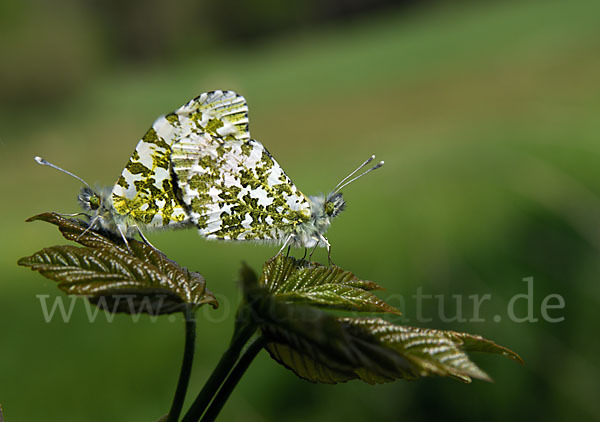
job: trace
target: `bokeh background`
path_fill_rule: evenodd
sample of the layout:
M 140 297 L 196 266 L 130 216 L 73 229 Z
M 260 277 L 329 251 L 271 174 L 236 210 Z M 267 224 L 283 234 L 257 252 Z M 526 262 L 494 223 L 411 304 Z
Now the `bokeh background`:
M 249 101 L 252 136 L 264 143 L 302 191 L 308 194 L 325 193 L 372 152 L 386 161 L 385 167 L 344 190 L 349 208 L 334 222 L 328 234 L 336 263 L 388 288 L 380 295 L 404 309 L 404 318 L 393 322 L 482 334 L 521 353 L 525 367 L 499 357 L 473 356 L 497 382 L 465 384 L 439 378 L 374 386 L 353 382 L 335 386 L 315 385 L 299 379 L 261 353 L 223 411 L 222 421 L 315 420 L 600 420 L 599 314 L 600 232 L 600 3 L 590 0 L 392 2 L 362 0 L 218 2 L 182 1 L 2 0 L 0 4 L 0 234 L 0 399 L 7 421 L 152 421 L 167 412 L 175 388 L 183 342 L 182 322 L 118 316 L 109 324 L 102 314 L 90 324 L 82 302 L 76 302 L 70 322 L 45 322 L 37 295 L 62 296 L 53 283 L 16 264 L 18 258 L 63 240 L 51 225 L 23 222 L 27 217 L 43 211 L 76 212 L 79 182 L 53 170 L 35 165 L 32 157 L 39 154 L 96 184 L 113 184 L 138 140 L 155 119 L 209 89 L 234 89 Z M 208 243 L 191 230 L 150 234 L 151 241 L 183 265 L 201 272 L 222 302 L 219 311 L 199 310 L 197 355 L 189 395 L 192 400 L 227 345 L 238 300 L 237 272 L 243 259 L 258 270 L 277 248 L 243 244 Z M 507 306 L 513 296 L 528 292 L 524 277 L 534 277 L 532 308 L 537 322 L 516 322 L 508 317 Z M 547 294 L 561 294 L 566 308 L 550 310 L 550 316 L 565 319 L 553 324 L 542 319 L 540 307 Z M 422 313 L 432 321 L 417 321 L 415 293 L 443 296 L 443 314 L 437 299 L 424 300 Z M 492 295 L 480 308 L 480 322 L 474 322 L 470 295 Z M 527 301 L 516 301 L 516 315 L 527 315 Z M 467 321 L 446 321 L 460 311 Z

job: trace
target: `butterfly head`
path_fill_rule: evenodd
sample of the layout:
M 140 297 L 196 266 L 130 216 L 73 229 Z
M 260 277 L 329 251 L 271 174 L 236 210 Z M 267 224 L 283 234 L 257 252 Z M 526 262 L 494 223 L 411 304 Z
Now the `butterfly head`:
M 109 189 L 96 191 L 90 187 L 90 185 L 78 176 L 51 163 L 40 157 L 35 157 L 35 161 L 39 164 L 51 167 L 56 169 L 77 179 L 84 184 L 78 196 L 78 200 L 84 212 L 90 220 L 90 227 L 94 226 L 97 224 L 101 227 L 110 230 L 112 229 L 112 224 L 115 220 L 115 214 L 113 211 L 111 193 Z
M 341 192 L 331 192 L 326 198 L 323 207 L 324 214 L 328 217 L 332 218 L 336 216 L 345 209 L 346 203 Z
M 85 185 L 80 191 L 78 198 L 81 207 L 86 213 L 90 214 L 91 218 L 109 219 L 113 209 L 110 189 L 104 189 L 97 192 Z
M 79 193 L 78 200 L 83 210 L 87 212 L 95 213 L 101 208 L 102 204 L 102 200 L 99 194 L 98 194 L 88 187 L 83 187 Z
M 80 191 L 78 198 L 81 207 L 90 220 L 90 226 L 98 227 L 111 232 L 117 232 L 116 225 L 120 220 L 114 210 L 112 203 L 111 191 L 110 188 L 103 189 L 96 191 L 85 185 Z M 126 233 L 128 228 L 124 227 Z

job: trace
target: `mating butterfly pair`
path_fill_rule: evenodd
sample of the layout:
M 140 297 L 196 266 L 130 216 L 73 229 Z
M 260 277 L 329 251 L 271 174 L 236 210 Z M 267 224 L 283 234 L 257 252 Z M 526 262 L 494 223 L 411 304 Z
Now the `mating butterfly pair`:
M 85 185 L 79 195 L 79 201 L 89 220 L 89 229 L 98 228 L 120 235 L 126 241 L 137 233 L 149 244 L 142 231 L 196 226 L 200 234 L 208 239 L 269 242 L 282 245 L 280 252 L 287 246 L 310 248 L 318 246 L 330 248 L 330 244 L 324 235 L 334 217 L 344 209 L 345 202 L 340 191 L 349 183 L 383 165 L 382 161 L 354 178 L 357 172 L 373 160 L 372 156 L 343 180 L 326 196 L 305 196 L 292 182 L 281 167 L 260 142 L 250 138 L 248 123 L 248 108 L 244 98 L 232 91 L 210 91 L 199 96 L 168 115 L 158 118 L 140 141 L 114 187 L 95 191 L 81 178 L 54 165 L 39 157 L 35 158 L 38 163 L 56 168 L 78 179 Z

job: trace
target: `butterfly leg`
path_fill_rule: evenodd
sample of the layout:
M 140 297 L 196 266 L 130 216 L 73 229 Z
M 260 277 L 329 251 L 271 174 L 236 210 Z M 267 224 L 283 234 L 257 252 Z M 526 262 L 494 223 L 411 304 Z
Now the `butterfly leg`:
M 293 236 L 293 234 L 292 234 L 288 236 L 284 242 L 281 248 L 276 255 L 277 256 L 281 254 L 288 244 L 292 238 Z M 289 251 L 288 252 L 289 254 Z
M 123 232 L 120 226 L 118 225 L 117 224 L 117 228 L 127 248 L 130 253 L 133 253 L 130 247 L 126 237 Z
M 300 260 L 305 260 L 305 259 L 307 255 L 307 249 L 305 246 L 304 251 L 304 253 L 302 259 Z
M 153 249 L 159 252 L 160 252 L 144 235 L 139 226 L 135 225 L 134 227 L 135 227 L 140 237 L 144 242 L 145 243 Z
M 318 242 L 313 248 L 309 256 L 309 261 L 313 260 L 312 259 L 312 257 L 318 246 Z
M 286 253 L 286 258 L 288 258 L 290 253 L 291 245 L 288 245 Z
M 78 212 L 76 213 L 55 213 L 58 215 L 64 217 L 74 217 L 82 215 L 87 217 L 90 218 L 90 215 L 86 213 L 82 212 Z
M 85 235 L 90 229 L 92 229 L 99 217 L 100 216 L 96 216 L 89 222 L 88 226 L 76 239 L 76 241 L 80 241 L 78 240 Z
M 327 248 L 328 260 L 328 265 L 334 265 L 334 264 L 331 258 L 331 246 L 327 239 L 324 235 L 320 234 L 319 235 L 321 239 L 325 244 Z
M 85 231 L 78 236 L 77 239 L 78 240 L 92 227 L 96 220 L 92 218 L 89 214 L 82 212 L 79 212 L 75 213 L 54 213 L 62 217 L 71 217 L 84 216 L 88 218 L 88 220 L 92 220 L 88 224 L 88 226 Z

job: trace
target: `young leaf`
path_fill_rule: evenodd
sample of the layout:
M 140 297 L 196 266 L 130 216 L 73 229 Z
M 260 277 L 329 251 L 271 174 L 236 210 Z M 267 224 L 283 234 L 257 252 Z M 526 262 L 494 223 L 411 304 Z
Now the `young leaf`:
M 465 353 L 467 349 L 499 354 L 521 363 L 521 358 L 515 353 L 479 336 L 456 332 L 424 329 L 394 325 L 379 318 L 336 318 L 342 333 L 335 342 L 332 338 L 325 345 L 321 340 L 321 335 L 304 330 L 291 331 L 289 326 L 267 326 L 263 328 L 263 333 L 270 341 L 266 348 L 274 359 L 303 378 L 313 382 L 330 383 L 344 382 L 355 378 L 371 384 L 387 382 L 402 378 L 411 380 L 426 376 L 448 376 L 468 383 L 474 378 L 491 381 L 490 377 L 472 362 Z M 333 354 L 346 358 L 331 361 Z M 331 350 L 332 345 L 344 350 Z
M 292 371 L 301 378 L 315 383 L 334 384 L 344 382 L 357 378 L 356 374 L 350 369 L 345 370 L 339 369 L 335 369 L 322 363 L 309 355 L 301 352 L 286 344 L 272 342 L 267 344 L 266 348 L 270 355 L 274 360 Z
M 466 351 L 476 351 L 493 354 L 498 354 L 523 364 L 519 355 L 512 351 L 480 336 L 466 333 L 401 326 L 392 324 L 380 318 L 339 318 L 338 321 L 355 336 L 359 337 L 363 336 L 370 341 L 374 339 L 382 346 L 395 351 L 410 363 L 410 371 L 404 372 L 402 377 L 411 379 L 430 375 L 449 376 L 465 382 L 470 382 L 474 378 L 491 381 L 490 377 L 472 362 L 467 355 Z M 362 380 L 369 382 L 366 378 L 368 373 L 357 373 Z M 374 382 L 382 382 L 375 379 Z
M 293 370 L 301 377 L 317 382 L 332 383 L 346 381 L 356 377 L 353 371 L 361 362 L 354 353 L 350 340 L 334 316 L 314 307 L 290 304 L 276 299 L 266 291 L 254 290 L 246 301 L 252 309 L 252 315 L 254 320 L 259 326 L 263 336 L 267 339 L 268 343 L 266 348 L 274 359 L 285 366 Z
M 308 304 L 318 307 L 351 311 L 372 312 L 383 312 L 400 314 L 400 311 L 386 303 L 373 294 L 371 290 L 382 290 L 380 286 L 373 282 L 358 279 L 355 275 L 336 266 L 327 267 L 317 264 L 277 255 L 266 263 L 259 281 L 259 285 L 264 286 L 278 299 L 292 303 L 301 304 Z
M 27 221 L 43 220 L 57 225 L 65 238 L 76 241 L 85 247 L 68 245 L 46 248 L 32 255 L 19 260 L 18 264 L 39 272 L 44 276 L 58 282 L 58 287 L 66 293 L 76 295 L 86 295 L 91 302 L 110 312 L 164 314 L 180 311 L 189 305 L 195 308 L 207 303 L 215 307 L 219 306 L 216 299 L 205 287 L 205 281 L 200 274 L 181 267 L 153 248 L 135 240 L 128 240 L 129 248 L 119 239 L 114 239 L 110 235 L 88 230 L 76 220 L 67 219 L 55 214 L 47 213 L 33 217 Z
M 399 378 L 410 379 L 434 375 L 451 377 L 468 383 L 472 378 L 491 379 L 468 358 L 466 351 L 477 351 L 502 355 L 522 363 L 518 354 L 481 337 L 463 333 L 398 326 L 378 318 L 339 318 L 325 312 L 317 307 L 359 310 L 386 309 L 386 304 L 373 305 L 380 299 L 365 294 L 378 287 L 375 283 L 362 281 L 338 267 L 328 268 L 281 256 L 277 256 L 267 262 L 259 279 L 246 265 L 243 269 L 242 278 L 245 292 L 247 315 L 244 319 L 251 319 L 258 325 L 267 342 L 266 348 L 273 359 L 295 372 L 298 376 L 314 382 L 334 383 L 357 379 L 372 384 L 392 381 Z

